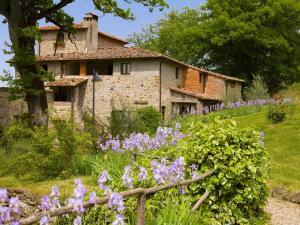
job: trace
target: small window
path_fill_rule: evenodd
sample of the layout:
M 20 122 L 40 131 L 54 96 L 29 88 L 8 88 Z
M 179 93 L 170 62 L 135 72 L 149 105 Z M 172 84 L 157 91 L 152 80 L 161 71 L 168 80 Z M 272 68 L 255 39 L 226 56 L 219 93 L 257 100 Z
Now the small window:
M 202 76 L 203 78 L 202 73 L 199 72 L 199 83 L 202 83 L 202 78 L 203 80 Z
M 236 82 L 230 82 L 230 84 L 231 88 L 235 88 L 236 86 Z
M 53 88 L 54 90 L 54 101 L 59 102 L 71 102 L 71 88 L 67 87 L 57 87 Z
M 129 63 L 121 63 L 121 74 L 126 75 L 127 75 L 131 73 L 131 64 Z
M 59 32 L 58 37 L 58 41 L 59 43 L 63 43 L 64 41 L 64 33 L 63 32 Z
M 41 65 L 41 66 L 47 73 L 48 69 L 48 65 Z
M 175 75 L 176 79 L 179 79 L 179 69 L 180 68 L 176 67 L 176 74 Z

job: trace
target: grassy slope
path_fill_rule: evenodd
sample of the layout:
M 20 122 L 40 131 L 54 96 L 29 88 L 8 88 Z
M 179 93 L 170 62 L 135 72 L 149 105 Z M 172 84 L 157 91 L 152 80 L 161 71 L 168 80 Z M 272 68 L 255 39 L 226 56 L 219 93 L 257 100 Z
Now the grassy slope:
M 293 191 L 300 190 L 300 103 L 300 83 L 299 83 L 292 86 L 289 91 L 287 91 L 286 95 L 291 97 L 297 103 L 294 116 L 281 124 L 273 125 L 266 119 L 266 111 L 244 116 L 234 118 L 240 127 L 252 127 L 265 132 L 265 145 L 271 157 L 271 173 L 270 186 L 284 186 Z

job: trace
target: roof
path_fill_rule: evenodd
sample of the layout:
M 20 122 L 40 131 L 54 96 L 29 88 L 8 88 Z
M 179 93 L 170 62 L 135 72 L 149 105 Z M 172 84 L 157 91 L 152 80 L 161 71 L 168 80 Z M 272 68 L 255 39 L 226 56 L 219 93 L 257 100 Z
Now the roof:
M 38 57 L 38 61 L 63 61 L 82 60 L 86 60 L 107 59 L 121 59 L 142 58 L 157 58 L 162 57 L 162 55 L 158 53 L 146 50 L 141 48 L 135 47 L 114 47 L 112 48 L 100 48 L 96 51 L 94 52 L 90 52 L 83 54 L 81 52 L 77 52 L 61 54 L 40 56 Z
M 220 77 L 226 80 L 233 80 L 239 82 L 245 82 L 244 80 L 237 78 L 224 75 L 193 66 L 187 64 L 172 58 L 156 52 L 137 47 L 115 47 L 111 48 L 100 48 L 96 51 L 82 54 L 81 52 L 75 52 L 62 54 L 52 55 L 39 56 L 37 60 L 42 62 L 51 61 L 62 61 L 85 60 L 89 60 L 120 59 L 126 59 L 149 58 L 160 58 L 168 60 L 180 65 L 197 70 L 201 72 L 204 72 L 214 76 Z
M 198 69 L 202 72 L 207 73 L 211 75 L 216 76 L 222 78 L 226 80 L 231 80 L 239 82 L 245 83 L 245 80 L 240 79 L 235 77 L 228 76 L 218 73 L 207 70 L 203 68 L 196 68 Z
M 218 99 L 210 97 L 205 94 L 197 93 L 191 90 L 183 88 L 171 87 L 170 90 L 175 92 L 187 95 L 198 98 L 199 99 L 212 100 L 221 101 L 221 99 Z
M 39 29 L 41 31 L 47 31 L 58 30 L 62 29 L 58 26 L 53 26 L 53 25 L 51 26 L 40 26 Z M 74 28 L 77 29 L 85 29 L 89 28 L 85 26 L 81 23 L 79 24 L 74 24 Z
M 98 34 L 104 36 L 105 36 L 112 39 L 119 41 L 126 44 L 128 44 L 130 43 L 118 37 L 108 33 L 99 31 Z
M 64 78 L 51 82 L 46 82 L 45 85 L 47 87 L 74 87 L 79 85 L 83 83 L 88 81 L 88 78 L 77 78 L 71 77 L 73 78 L 68 78 L 64 77 Z

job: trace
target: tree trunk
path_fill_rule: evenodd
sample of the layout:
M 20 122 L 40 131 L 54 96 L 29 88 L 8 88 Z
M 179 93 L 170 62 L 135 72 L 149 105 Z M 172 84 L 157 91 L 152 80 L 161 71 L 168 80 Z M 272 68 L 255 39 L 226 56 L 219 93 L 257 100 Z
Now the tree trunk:
M 12 64 L 15 68 L 21 79 L 21 85 L 22 90 L 25 94 L 25 99 L 27 103 L 29 116 L 30 120 L 33 125 L 47 125 L 48 121 L 48 116 L 47 112 L 48 110 L 46 93 L 44 87 L 44 82 L 41 75 L 38 63 L 36 62 L 35 53 L 35 45 L 36 35 L 31 28 L 36 27 L 36 21 L 28 19 L 30 17 L 22 15 L 22 11 L 19 6 L 14 8 L 13 15 L 8 21 L 8 25 L 9 29 L 10 39 L 12 43 L 12 47 L 14 54 L 13 62 Z

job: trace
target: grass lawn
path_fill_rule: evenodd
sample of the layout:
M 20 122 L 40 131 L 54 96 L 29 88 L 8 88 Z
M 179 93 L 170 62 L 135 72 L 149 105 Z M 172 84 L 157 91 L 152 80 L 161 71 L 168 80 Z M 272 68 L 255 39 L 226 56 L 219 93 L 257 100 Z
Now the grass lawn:
M 239 117 L 234 118 L 239 126 L 244 127 L 251 127 L 265 132 L 265 145 L 270 155 L 271 161 L 271 170 L 270 187 L 279 186 L 284 186 L 293 191 L 300 190 L 300 106 L 299 103 L 296 107 L 295 113 L 292 118 L 288 120 L 281 124 L 273 125 L 266 119 L 266 112 L 265 110 L 261 112 Z
M 50 194 L 52 185 L 56 185 L 59 187 L 62 198 L 65 199 L 71 195 L 72 195 L 75 186 L 74 183 L 74 179 L 79 178 L 75 177 L 66 179 L 58 179 L 48 180 L 40 182 L 33 182 L 26 180 L 21 180 L 11 176 L 7 177 L 0 177 L 0 187 L 9 188 L 19 188 L 25 190 L 30 191 L 34 193 L 39 197 L 44 196 L 42 195 Z M 81 179 L 89 192 L 94 191 L 92 190 L 97 190 L 97 181 L 96 181 L 91 177 L 86 176 L 84 177 L 78 177 Z

